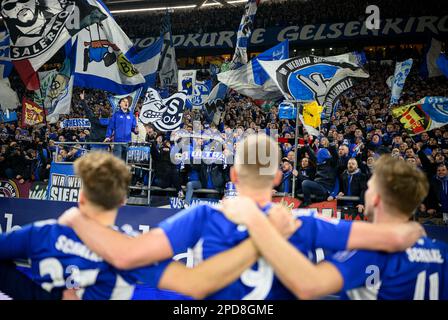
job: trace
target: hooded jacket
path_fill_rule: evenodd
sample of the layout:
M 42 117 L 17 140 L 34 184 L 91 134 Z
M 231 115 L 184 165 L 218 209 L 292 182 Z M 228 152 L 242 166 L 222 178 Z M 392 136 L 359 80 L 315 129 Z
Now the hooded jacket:
M 337 167 L 338 155 L 335 146 L 330 146 L 330 152 L 327 148 L 322 148 L 318 150 L 317 155 L 308 146 L 307 150 L 311 160 L 317 164 L 316 169 L 316 173 L 314 181 L 318 183 L 324 187 L 330 192 L 333 190 L 336 182 L 337 174 Z

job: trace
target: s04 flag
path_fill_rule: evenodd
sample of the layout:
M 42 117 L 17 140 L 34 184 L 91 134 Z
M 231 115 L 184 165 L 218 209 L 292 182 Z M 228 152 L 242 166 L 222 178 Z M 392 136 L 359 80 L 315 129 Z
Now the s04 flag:
M 156 129 L 163 132 L 172 131 L 179 129 L 182 123 L 184 109 L 186 104 L 187 96 L 185 92 L 179 92 L 166 99 L 162 100 L 159 94 L 155 89 L 149 88 L 145 95 L 145 97 L 139 117 L 140 121 L 145 125 L 150 123 L 153 124 Z

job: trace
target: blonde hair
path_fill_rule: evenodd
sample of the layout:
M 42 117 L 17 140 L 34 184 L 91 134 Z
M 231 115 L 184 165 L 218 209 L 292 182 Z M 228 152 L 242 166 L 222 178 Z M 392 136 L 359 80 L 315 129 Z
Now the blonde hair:
M 389 155 L 383 155 L 376 161 L 374 166 L 375 170 L 374 177 L 379 192 L 386 206 L 396 209 L 410 217 L 427 196 L 429 191 L 429 184 L 426 175 L 420 170 L 405 161 L 394 158 Z
M 121 206 L 128 193 L 128 189 L 131 179 L 131 174 L 126 165 L 122 160 L 112 155 L 105 152 L 91 152 L 74 161 L 75 174 L 81 178 L 82 182 L 82 190 L 87 199 L 95 205 L 108 210 L 116 209 Z
M 272 183 L 279 168 L 280 158 L 280 151 L 277 143 L 273 138 L 261 133 L 256 134 L 252 134 L 246 137 L 237 144 L 235 155 L 235 168 L 238 178 L 240 184 L 256 189 L 263 189 L 272 187 Z

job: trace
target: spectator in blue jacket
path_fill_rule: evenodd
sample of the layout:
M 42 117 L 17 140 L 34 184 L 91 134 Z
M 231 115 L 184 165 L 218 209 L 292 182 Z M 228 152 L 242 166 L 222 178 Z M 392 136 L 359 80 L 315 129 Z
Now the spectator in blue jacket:
M 118 143 L 127 143 L 131 142 L 131 132 L 138 134 L 138 128 L 136 119 L 134 115 L 130 112 L 129 107 L 129 102 L 128 98 L 122 98 L 119 102 L 119 109 L 114 114 L 109 124 L 106 134 L 106 138 L 103 142 L 108 142 L 112 141 Z M 126 158 L 126 154 L 127 146 L 123 145 L 115 145 L 113 154 L 117 157 L 124 159 Z

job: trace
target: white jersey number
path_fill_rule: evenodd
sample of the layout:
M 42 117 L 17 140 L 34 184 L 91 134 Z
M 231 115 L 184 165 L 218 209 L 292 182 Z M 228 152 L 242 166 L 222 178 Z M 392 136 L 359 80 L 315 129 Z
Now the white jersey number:
M 423 271 L 418 274 L 416 284 L 414 295 L 414 299 L 412 300 L 424 300 L 425 298 L 426 276 L 426 271 Z M 438 273 L 434 273 L 429 276 L 429 300 L 439 300 L 439 275 Z
M 270 291 L 272 287 L 272 283 L 274 278 L 274 272 L 271 266 L 262 258 L 257 261 L 258 265 L 258 270 L 247 269 L 241 276 L 241 280 L 244 285 L 254 288 L 250 293 L 243 297 L 243 300 L 262 300 L 266 298 Z

